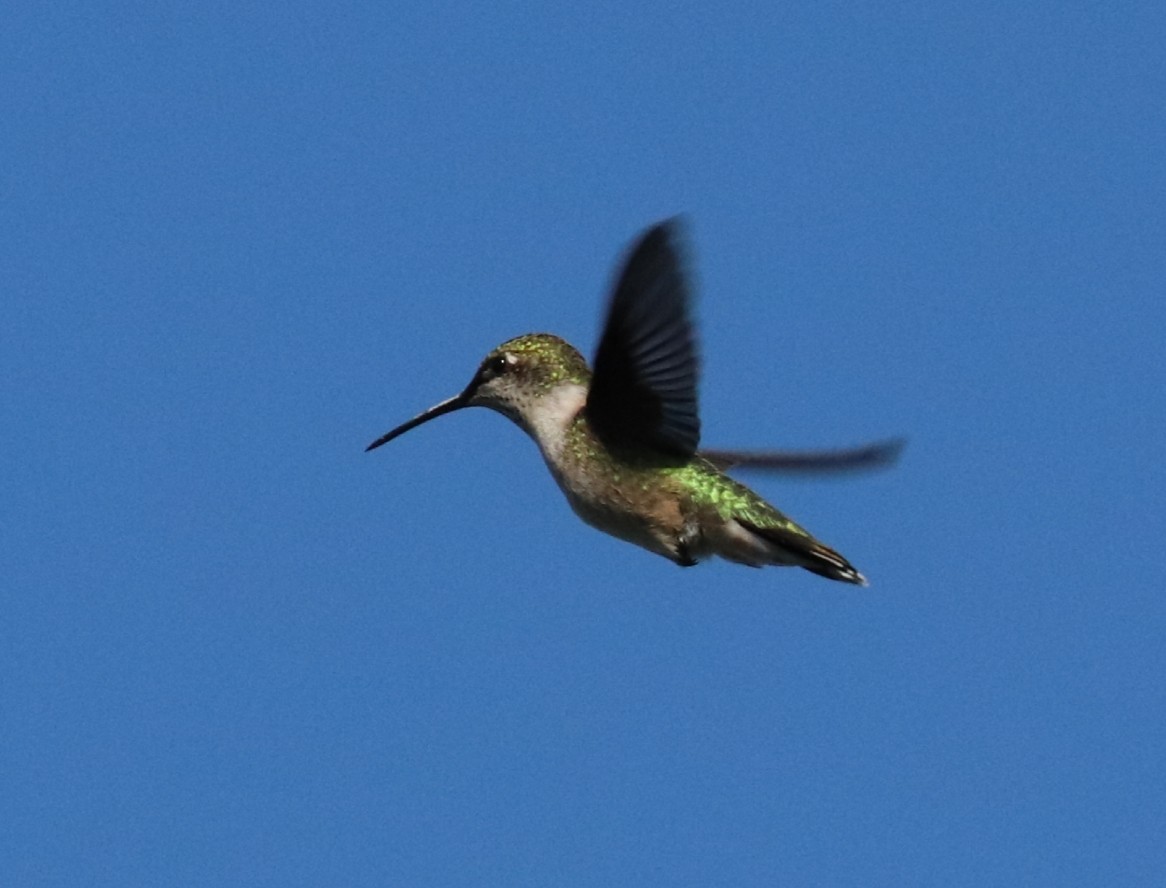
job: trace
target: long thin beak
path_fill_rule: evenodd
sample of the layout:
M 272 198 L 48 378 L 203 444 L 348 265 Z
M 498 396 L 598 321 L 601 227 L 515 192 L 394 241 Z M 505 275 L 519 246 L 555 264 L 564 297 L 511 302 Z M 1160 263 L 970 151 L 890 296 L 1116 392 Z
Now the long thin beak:
M 463 392 L 441 402 L 388 432 L 373 442 L 367 447 L 365 452 L 370 451 L 388 442 L 410 430 L 431 420 L 441 416 L 469 406 L 470 396 L 467 392 Z

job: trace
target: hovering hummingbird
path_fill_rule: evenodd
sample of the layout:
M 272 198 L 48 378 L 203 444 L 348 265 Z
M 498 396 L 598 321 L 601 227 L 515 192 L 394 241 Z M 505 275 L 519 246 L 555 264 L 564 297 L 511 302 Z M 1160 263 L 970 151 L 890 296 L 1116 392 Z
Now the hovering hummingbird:
M 551 472 L 576 514 L 590 525 L 688 567 L 714 554 L 748 566 L 795 565 L 830 579 L 865 585 L 867 580 L 845 557 L 822 543 L 751 490 L 723 473 L 733 467 L 819 472 L 869 468 L 894 462 L 902 442 L 888 441 L 848 450 L 797 452 L 698 451 L 700 428 L 697 400 L 698 362 L 689 306 L 690 296 L 679 244 L 679 222 L 671 219 L 649 228 L 632 247 L 617 278 L 592 370 L 576 348 L 551 333 L 526 334 L 506 341 L 487 354 L 467 388 L 383 435 L 365 449 L 370 451 L 435 418 L 472 405 L 491 408 L 509 418 L 535 440 Z

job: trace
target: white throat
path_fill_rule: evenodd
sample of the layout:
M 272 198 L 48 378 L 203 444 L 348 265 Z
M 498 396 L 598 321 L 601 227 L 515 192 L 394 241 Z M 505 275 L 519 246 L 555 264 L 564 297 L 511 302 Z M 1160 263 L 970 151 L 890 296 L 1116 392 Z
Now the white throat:
M 587 386 L 575 383 L 565 383 L 557 386 L 538 400 L 534 410 L 527 411 L 526 422 L 529 431 L 539 445 L 546 460 L 553 465 L 557 463 L 562 452 L 567 432 L 575 418 L 586 402 Z

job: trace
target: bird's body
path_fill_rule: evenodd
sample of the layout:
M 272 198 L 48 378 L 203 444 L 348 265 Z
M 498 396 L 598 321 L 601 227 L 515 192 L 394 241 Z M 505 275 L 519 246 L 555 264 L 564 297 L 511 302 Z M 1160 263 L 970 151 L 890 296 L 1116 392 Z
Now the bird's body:
M 751 566 L 796 565 L 831 579 L 865 585 L 865 579 L 843 556 L 824 545 L 758 495 L 720 470 L 726 465 L 822 470 L 878 464 L 894 458 L 897 442 L 835 454 L 789 454 L 709 453 L 698 452 L 699 422 L 696 406 L 697 361 L 688 310 L 687 288 L 674 240 L 674 222 L 650 228 L 633 250 L 618 281 L 593 370 L 571 344 L 549 333 L 528 334 L 510 340 L 489 352 L 467 389 L 386 434 L 367 449 L 372 449 L 433 418 L 466 406 L 487 406 L 511 418 L 535 440 L 550 471 L 578 517 L 594 527 L 688 567 L 714 555 Z
M 816 542 L 813 537 L 748 488 L 724 474 L 700 455 L 671 457 L 630 447 L 608 446 L 596 432 L 585 411 L 591 375 L 581 355 L 568 342 L 550 334 L 531 334 L 504 343 L 495 351 L 518 357 L 532 376 L 538 363 L 569 370 L 547 374 L 556 380 L 546 385 L 532 386 L 513 418 L 537 443 L 548 468 L 576 514 L 593 527 L 689 567 L 713 555 L 757 567 L 768 564 L 797 564 L 838 579 L 862 582 L 863 578 L 838 554 Z

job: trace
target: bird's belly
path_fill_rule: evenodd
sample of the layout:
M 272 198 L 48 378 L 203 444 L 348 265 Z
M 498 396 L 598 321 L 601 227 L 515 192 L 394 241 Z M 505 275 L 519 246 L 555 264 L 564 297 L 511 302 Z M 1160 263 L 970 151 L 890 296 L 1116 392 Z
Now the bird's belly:
M 567 498 L 574 512 L 585 522 L 595 528 L 616 537 L 667 557 L 673 557 L 673 551 L 668 542 L 666 534 L 650 521 L 639 515 L 615 509 L 568 494 Z
M 678 503 L 663 496 L 640 497 L 644 502 L 634 501 L 620 491 L 611 489 L 592 479 L 567 479 L 558 472 L 552 472 L 576 515 L 592 527 L 672 560 L 678 560 L 677 542 L 682 523 Z

